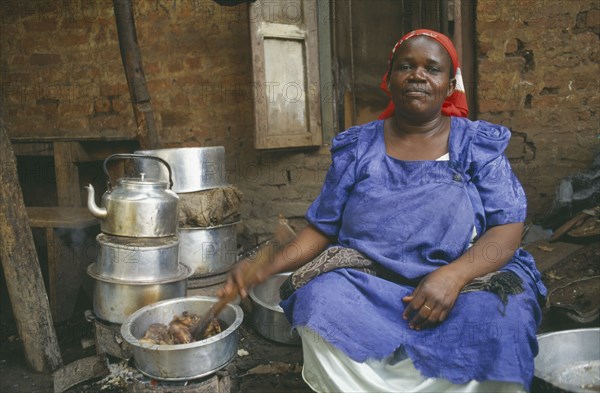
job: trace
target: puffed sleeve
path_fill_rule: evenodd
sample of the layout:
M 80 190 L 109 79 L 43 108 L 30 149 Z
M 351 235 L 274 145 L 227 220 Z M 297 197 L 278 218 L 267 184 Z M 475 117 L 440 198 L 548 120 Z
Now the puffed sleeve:
M 350 193 L 354 186 L 356 175 L 357 149 L 360 127 L 353 127 L 335 136 L 333 140 L 331 150 L 332 162 L 329 168 L 320 194 L 311 205 L 308 210 L 306 216 L 307 221 L 309 222 L 326 235 L 335 237 L 338 235 L 341 225 L 341 218 Z
M 480 196 L 484 210 L 486 227 L 525 221 L 527 205 L 525 193 L 519 181 L 512 170 L 509 162 L 504 153 L 511 136 L 510 131 L 505 127 L 480 121 L 473 138 L 470 150 L 471 162 L 472 180 L 476 187 Z

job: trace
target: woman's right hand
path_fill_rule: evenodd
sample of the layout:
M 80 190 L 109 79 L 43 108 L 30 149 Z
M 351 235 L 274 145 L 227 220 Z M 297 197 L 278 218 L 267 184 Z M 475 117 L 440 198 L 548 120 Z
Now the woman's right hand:
M 267 265 L 257 270 L 252 268 L 253 261 L 250 259 L 243 259 L 243 260 L 234 265 L 227 277 L 225 284 L 221 289 L 217 291 L 217 295 L 222 298 L 239 294 L 242 299 L 246 298 L 248 295 L 248 290 L 251 288 L 267 279 L 270 275 Z
M 243 298 L 248 297 L 248 289 L 261 283 L 274 274 L 285 271 L 293 271 L 319 255 L 333 239 L 326 236 L 316 229 L 313 225 L 309 224 L 288 244 L 282 249 L 276 252 L 273 245 L 261 248 L 255 257 L 246 258 L 234 265 L 226 280 L 224 287 L 217 292 L 218 296 L 222 298 L 239 294 Z

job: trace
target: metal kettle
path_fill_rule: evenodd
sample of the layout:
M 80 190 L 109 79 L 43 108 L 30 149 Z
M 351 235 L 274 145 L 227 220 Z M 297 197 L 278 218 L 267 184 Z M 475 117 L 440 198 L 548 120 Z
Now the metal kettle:
M 178 222 L 179 196 L 171 189 L 173 184 L 170 165 L 161 158 L 139 154 L 113 154 L 105 159 L 103 165 L 104 172 L 107 177 L 107 191 L 102 195 L 101 208 L 95 202 L 95 191 L 91 184 L 85 187 L 88 191 L 88 208 L 92 215 L 101 219 L 101 231 L 111 235 L 131 237 L 156 237 L 173 236 L 177 234 Z M 146 179 L 145 174 L 140 172 L 140 177 L 129 177 L 118 179 L 116 187 L 113 188 L 107 166 L 108 162 L 114 159 L 149 159 L 158 161 L 167 167 L 169 176 L 169 182 L 155 179 Z

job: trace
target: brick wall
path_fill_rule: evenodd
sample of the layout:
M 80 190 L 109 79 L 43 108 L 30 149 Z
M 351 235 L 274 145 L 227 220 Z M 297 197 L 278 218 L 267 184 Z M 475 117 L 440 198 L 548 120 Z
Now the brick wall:
M 127 89 L 119 56 L 111 2 L 57 1 L 46 1 L 34 0 L 26 2 L 8 0 L 2 3 L 1 74 L 5 122 L 10 135 L 54 136 L 82 130 L 98 133 L 99 135 L 114 134 L 113 130 L 120 130 L 133 127 L 133 117 L 128 106 Z
M 222 7 L 210 0 L 136 0 L 134 6 L 138 37 L 146 76 L 161 140 L 167 146 L 225 146 L 229 181 L 245 193 L 242 214 L 245 234 L 265 238 L 277 213 L 284 213 L 298 227 L 303 227 L 303 213 L 319 191 L 329 160 L 328 148 L 259 153 L 253 149 L 253 118 L 251 61 L 247 6 Z M 547 210 L 559 179 L 589 165 L 597 148 L 598 114 L 598 2 L 577 0 L 555 1 L 478 0 L 479 98 L 481 118 L 504 124 L 514 131 L 509 154 L 529 196 L 531 217 Z M 11 135 L 48 136 L 85 134 L 99 137 L 134 136 L 135 126 L 119 50 L 111 0 L 6 0 L 0 3 L 0 79 L 4 121 Z
M 529 201 L 529 214 L 531 218 L 543 215 L 551 208 L 557 185 L 562 178 L 589 166 L 598 150 L 600 50 L 600 2 L 577 0 L 549 0 L 521 1 L 477 0 L 478 64 L 478 90 L 479 118 L 508 126 L 514 134 L 507 152 L 514 169 L 524 185 Z
M 138 0 L 134 2 L 134 14 L 145 74 L 161 140 L 165 147 L 206 146 L 225 146 L 228 180 L 242 190 L 245 195 L 242 212 L 245 235 L 262 239 L 270 233 L 278 213 L 285 214 L 298 229 L 304 226 L 303 215 L 311 200 L 318 194 L 329 160 L 328 148 L 269 153 L 258 152 L 253 147 L 253 117 L 251 57 L 247 6 L 222 7 L 211 0 Z M 11 136 L 36 137 L 86 135 L 100 138 L 135 137 L 135 124 L 119 50 L 112 0 L 6 0 L 1 3 L 0 46 L 0 78 L 5 124 Z

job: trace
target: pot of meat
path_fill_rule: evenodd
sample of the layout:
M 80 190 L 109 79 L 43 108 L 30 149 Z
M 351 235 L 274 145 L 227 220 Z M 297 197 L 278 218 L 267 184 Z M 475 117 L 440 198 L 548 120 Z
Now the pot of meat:
M 240 307 L 234 304 L 228 304 L 209 329 L 203 327 L 201 339 L 195 342 L 190 333 L 190 326 L 204 316 L 218 299 L 213 297 L 197 296 L 173 299 L 151 304 L 136 311 L 122 324 L 121 331 L 122 336 L 132 347 L 135 366 L 144 374 L 152 378 L 169 381 L 180 381 L 199 378 L 212 374 L 227 365 L 237 355 L 238 343 L 238 331 L 243 319 L 243 313 Z

